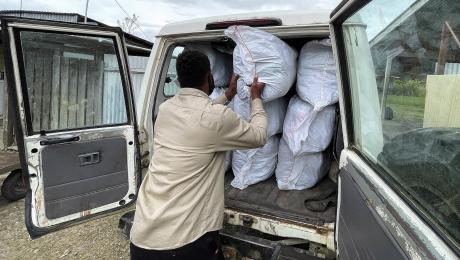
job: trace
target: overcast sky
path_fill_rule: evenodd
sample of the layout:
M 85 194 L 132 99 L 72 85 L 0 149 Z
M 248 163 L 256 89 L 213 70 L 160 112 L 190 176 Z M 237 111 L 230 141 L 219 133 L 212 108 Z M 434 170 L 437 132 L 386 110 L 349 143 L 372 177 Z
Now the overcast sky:
M 161 27 L 166 23 L 194 18 L 236 13 L 278 10 L 286 10 L 319 9 L 332 10 L 341 0 L 290 0 L 286 1 L 274 0 L 162 0 L 118 0 L 122 7 L 131 15 L 134 13 L 140 17 L 138 23 L 142 30 L 137 29 L 137 31 L 133 33 L 145 39 L 152 40 Z M 60 12 L 73 12 L 84 14 L 86 0 L 23 0 L 23 10 L 47 11 Z M 117 26 L 117 20 L 122 20 L 126 15 L 116 3 L 115 0 L 89 0 L 88 17 L 110 25 Z M 0 9 L 5 10 L 19 10 L 21 0 L 0 0 Z

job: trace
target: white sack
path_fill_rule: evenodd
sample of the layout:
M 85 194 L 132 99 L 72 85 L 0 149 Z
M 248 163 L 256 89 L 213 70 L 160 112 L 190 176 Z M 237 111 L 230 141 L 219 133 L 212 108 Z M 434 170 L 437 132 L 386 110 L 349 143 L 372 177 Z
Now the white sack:
M 287 109 L 287 103 L 285 98 L 280 98 L 269 102 L 263 103 L 263 105 L 267 115 L 267 136 L 270 137 L 283 131 L 283 124 Z M 239 115 L 245 120 L 248 121 L 250 116 L 251 110 L 250 103 L 247 102 L 240 99 L 238 95 L 236 95 L 233 100 L 234 111 Z
M 297 52 L 283 41 L 272 34 L 247 26 L 231 26 L 223 32 L 237 43 L 233 53 L 233 63 L 234 73 L 238 74 L 244 84 L 241 85 L 238 94 L 242 100 L 249 102 L 249 87 L 253 80 L 256 74 L 260 82 L 264 82 L 266 86 L 262 94 L 262 100 L 265 102 L 270 101 L 285 95 L 293 84 L 296 76 L 297 59 Z
M 205 54 L 208 58 L 210 62 L 211 72 L 213 76 L 214 80 L 214 85 L 217 87 L 227 86 L 228 85 L 233 72 L 232 63 L 231 57 L 228 55 L 223 53 L 216 50 L 209 44 L 203 43 L 198 44 L 191 44 L 186 46 L 186 50 L 192 49 L 200 51 Z
M 299 57 L 297 76 L 297 93 L 301 99 L 313 105 L 315 110 L 318 111 L 327 106 L 338 102 L 338 92 L 336 74 L 336 68 L 335 61 L 333 56 L 331 40 L 329 39 L 319 40 L 309 42 L 302 47 Z
M 220 97 L 220 96 L 224 95 L 227 88 L 221 87 L 215 87 L 213 91 L 209 96 L 209 98 L 213 101 Z M 234 104 L 233 100 L 226 106 L 233 110 L 234 109 L 233 102 Z
M 327 173 L 330 166 L 330 159 L 327 154 L 323 152 L 307 154 L 302 154 L 295 157 L 285 142 L 282 138 L 279 145 L 278 162 L 275 173 L 279 190 L 300 190 L 310 188 L 316 185 Z
M 335 127 L 335 105 L 326 106 L 322 111 L 315 111 L 312 105 L 302 100 L 299 97 L 295 96 L 290 100 L 283 126 L 283 137 L 293 154 L 298 155 L 305 153 L 314 153 L 324 151 L 329 145 L 332 139 Z
M 280 136 L 272 136 L 267 141 L 266 145 L 260 148 L 245 150 L 237 150 L 233 151 L 232 160 L 232 169 L 235 177 L 231 183 L 232 186 L 239 189 L 244 189 L 251 185 L 268 179 L 274 173 L 276 166 Z

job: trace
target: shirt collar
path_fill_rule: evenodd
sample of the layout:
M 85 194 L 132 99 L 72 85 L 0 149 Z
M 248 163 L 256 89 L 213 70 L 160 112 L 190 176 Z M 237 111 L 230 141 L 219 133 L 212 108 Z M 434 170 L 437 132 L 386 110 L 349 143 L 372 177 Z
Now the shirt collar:
M 186 95 L 190 95 L 202 97 L 209 98 L 207 94 L 200 90 L 193 88 L 180 88 L 178 92 L 178 95 L 182 95 L 180 96 Z

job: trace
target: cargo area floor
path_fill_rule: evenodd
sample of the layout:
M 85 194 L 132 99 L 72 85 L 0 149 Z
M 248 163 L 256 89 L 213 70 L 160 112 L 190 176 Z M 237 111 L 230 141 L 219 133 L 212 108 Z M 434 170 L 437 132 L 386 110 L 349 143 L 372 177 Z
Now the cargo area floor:
M 233 178 L 233 173 L 230 171 L 225 174 L 225 203 L 227 207 L 251 213 L 257 213 L 265 215 L 270 215 L 279 218 L 319 225 L 326 223 L 334 222 L 336 213 L 337 185 L 326 177 L 313 188 L 298 191 L 296 190 L 287 191 L 279 190 L 274 176 L 267 180 L 250 186 L 243 190 L 233 188 L 230 184 Z M 325 203 L 329 206 L 323 211 L 313 211 L 306 206 L 306 202 L 315 204 L 320 203 Z

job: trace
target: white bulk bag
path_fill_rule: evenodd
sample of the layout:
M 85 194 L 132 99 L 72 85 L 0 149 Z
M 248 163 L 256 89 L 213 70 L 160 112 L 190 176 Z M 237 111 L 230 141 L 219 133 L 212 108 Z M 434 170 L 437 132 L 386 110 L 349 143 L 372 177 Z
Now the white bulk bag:
M 233 63 L 234 73 L 239 74 L 243 83 L 238 91 L 240 98 L 249 102 L 249 87 L 256 75 L 258 76 L 258 81 L 267 84 L 262 94 L 262 100 L 265 102 L 284 96 L 288 91 L 294 82 L 296 75 L 297 59 L 297 52 L 287 44 L 272 34 L 247 26 L 231 26 L 223 32 L 237 43 L 233 53 Z
M 332 139 L 335 127 L 336 115 L 335 105 L 326 106 L 322 111 L 315 111 L 312 105 L 302 100 L 299 97 L 295 96 L 290 100 L 283 126 L 283 137 L 293 154 L 298 155 L 304 153 L 314 153 L 324 151 L 329 145 Z
M 213 101 L 220 97 L 220 96 L 224 95 L 227 88 L 221 87 L 215 87 L 213 91 L 209 96 L 209 98 Z M 233 100 L 229 103 L 228 103 L 227 107 L 233 110 L 234 108 L 233 104 L 234 104 Z
M 313 105 L 315 110 L 318 111 L 327 106 L 338 102 L 338 91 L 336 75 L 336 68 L 335 61 L 333 56 L 331 40 L 329 39 L 310 41 L 302 47 L 299 57 L 297 76 L 297 93 L 301 99 Z
M 211 72 L 213 76 L 214 80 L 214 85 L 218 87 L 228 86 L 231 77 L 233 72 L 231 56 L 215 50 L 210 44 L 202 43 L 199 44 L 190 44 L 186 46 L 185 50 L 188 50 L 192 49 L 200 51 L 205 54 L 208 58 L 210 62 Z
M 283 128 L 283 124 L 286 113 L 287 107 L 287 103 L 285 98 L 279 98 L 269 102 L 263 103 L 263 106 L 267 115 L 267 136 L 270 137 L 274 135 L 282 132 Z M 250 116 L 251 110 L 250 103 L 247 102 L 240 99 L 238 95 L 236 95 L 233 100 L 234 111 L 239 115 L 245 120 L 248 121 Z
M 310 188 L 316 185 L 327 173 L 330 166 L 330 157 L 324 152 L 305 154 L 294 156 L 285 141 L 282 138 L 279 145 L 278 160 L 277 167 L 275 173 L 279 190 L 300 190 Z
M 245 150 L 234 150 L 232 156 L 232 168 L 234 176 L 235 176 L 231 183 L 232 186 L 239 189 L 244 189 L 251 185 L 268 179 L 274 172 L 276 167 L 279 142 L 279 136 L 273 136 L 268 139 L 266 144 L 260 148 Z

